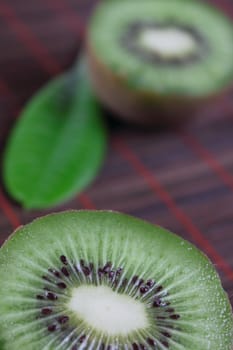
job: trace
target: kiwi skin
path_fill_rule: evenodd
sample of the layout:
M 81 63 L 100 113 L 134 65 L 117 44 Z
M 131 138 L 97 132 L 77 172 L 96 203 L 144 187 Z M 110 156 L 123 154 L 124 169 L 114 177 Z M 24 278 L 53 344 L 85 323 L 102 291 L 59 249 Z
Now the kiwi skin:
M 126 84 L 123 77 L 115 75 L 99 58 L 92 46 L 90 35 L 87 35 L 86 45 L 87 59 L 91 82 L 96 95 L 100 100 L 116 117 L 135 124 L 146 127 L 155 127 L 160 126 L 164 127 L 171 126 L 176 126 L 188 121 L 197 115 L 205 108 L 213 110 L 218 105 L 221 100 L 233 91 L 233 87 L 229 86 L 224 90 L 219 93 L 207 96 L 189 96 L 176 95 L 164 96 L 160 95 L 155 92 L 141 91 L 130 89 Z

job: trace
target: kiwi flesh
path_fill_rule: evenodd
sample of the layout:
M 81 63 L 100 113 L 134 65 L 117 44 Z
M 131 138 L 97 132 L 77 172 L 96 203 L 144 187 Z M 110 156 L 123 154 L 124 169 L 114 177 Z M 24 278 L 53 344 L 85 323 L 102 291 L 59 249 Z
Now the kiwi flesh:
M 210 5 L 195 0 L 147 0 L 135 2 L 135 0 L 108 0 L 98 6 L 90 21 L 89 30 L 87 36 L 87 46 L 89 69 L 94 89 L 100 100 L 120 117 L 140 124 L 155 125 L 159 124 L 176 123 L 190 118 L 204 107 L 213 106 L 224 96 L 232 90 L 233 80 L 233 26 L 229 19 Z
M 223 289 L 218 275 L 208 258 L 190 243 L 162 228 L 123 214 L 107 211 L 69 211 L 42 217 L 18 229 L 3 246 L 0 251 L 0 338 L 1 350 L 71 350 L 82 349 L 111 350 L 115 349 L 134 350 L 211 350 L 231 350 L 232 345 L 233 327 L 232 311 L 227 295 Z

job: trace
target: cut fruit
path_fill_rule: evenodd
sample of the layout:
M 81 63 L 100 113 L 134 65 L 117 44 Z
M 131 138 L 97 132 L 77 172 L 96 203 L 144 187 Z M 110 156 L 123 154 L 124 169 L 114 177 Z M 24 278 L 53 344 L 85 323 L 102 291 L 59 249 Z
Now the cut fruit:
M 51 215 L 38 219 L 16 231 L 0 250 L 0 277 L 1 281 L 0 298 L 0 338 L 1 350 L 75 350 L 79 349 L 108 350 L 151 350 L 231 350 L 233 331 L 232 309 L 226 294 L 223 289 L 218 275 L 207 257 L 191 244 L 168 231 L 135 218 L 118 213 L 103 211 L 71 211 Z
M 187 119 L 202 107 L 219 100 L 224 94 L 230 91 L 233 85 L 233 26 L 228 18 L 209 5 L 192 0 L 188 1 L 184 0 L 145 0 L 137 3 L 133 0 L 123 0 L 113 1 L 109 0 L 98 7 L 91 20 L 87 40 L 88 61 L 93 83 L 96 93 L 103 102 L 121 117 L 143 124 L 162 124 Z

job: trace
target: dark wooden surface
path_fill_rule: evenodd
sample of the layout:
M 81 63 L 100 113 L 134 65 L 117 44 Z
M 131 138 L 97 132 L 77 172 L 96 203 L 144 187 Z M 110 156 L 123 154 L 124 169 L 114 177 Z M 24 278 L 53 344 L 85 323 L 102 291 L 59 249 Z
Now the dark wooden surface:
M 224 286 L 233 302 L 233 97 L 224 100 L 215 111 L 205 111 L 198 119 L 178 130 L 146 132 L 114 122 L 108 122 L 110 131 L 109 149 L 104 167 L 95 182 L 83 193 L 61 207 L 49 211 L 57 211 L 69 208 L 113 209 L 125 212 L 164 226 L 191 241 L 207 253 L 220 273 Z M 36 1 L 14 0 L 0 0 L 0 149 L 2 154 L 7 137 L 13 124 L 25 102 L 39 87 L 72 64 L 82 43 L 83 29 L 87 19 L 94 6 L 93 0 L 46 0 Z M 47 213 L 48 211 L 26 211 L 17 206 L 5 193 L 1 185 L 0 196 L 0 244 L 19 225 L 26 223 L 35 217 Z M 233 19 L 233 3 L 229 0 L 213 1 Z

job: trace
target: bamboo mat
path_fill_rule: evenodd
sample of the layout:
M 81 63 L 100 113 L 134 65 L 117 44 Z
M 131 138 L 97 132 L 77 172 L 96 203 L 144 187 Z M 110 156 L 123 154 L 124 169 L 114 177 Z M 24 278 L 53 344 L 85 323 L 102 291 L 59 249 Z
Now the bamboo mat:
M 69 208 L 110 209 L 125 212 L 161 225 L 179 234 L 195 244 L 208 254 L 220 273 L 224 285 L 233 303 L 233 97 L 222 101 L 214 111 L 205 111 L 198 119 L 178 130 L 148 132 L 129 127 L 123 124 L 111 121 L 106 117 L 110 132 L 109 148 L 106 161 L 96 181 L 83 193 L 64 205 L 49 211 L 59 211 Z M 76 57 L 78 51 L 82 44 L 83 30 L 94 5 L 94 1 L 84 0 L 46 0 L 36 1 L 14 0 L 0 0 L 0 150 L 2 154 L 8 134 L 23 105 L 34 92 L 51 78 L 70 66 Z M 0 192 L 0 244 L 18 226 L 26 223 L 38 216 L 46 214 L 48 211 L 24 211 L 8 197 L 1 185 Z M 233 3 L 229 0 L 212 1 L 233 18 Z

